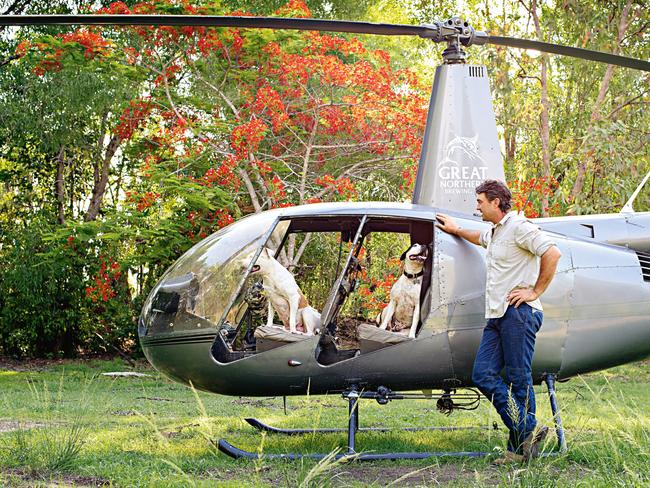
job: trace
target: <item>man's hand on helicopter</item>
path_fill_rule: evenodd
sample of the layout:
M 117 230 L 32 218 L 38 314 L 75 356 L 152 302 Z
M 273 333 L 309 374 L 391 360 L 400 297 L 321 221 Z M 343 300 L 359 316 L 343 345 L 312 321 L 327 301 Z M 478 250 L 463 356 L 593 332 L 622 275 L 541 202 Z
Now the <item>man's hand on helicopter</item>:
M 435 225 L 445 232 L 463 238 L 476 245 L 480 245 L 480 231 L 467 229 L 464 229 L 457 224 L 451 217 L 441 213 L 437 213 L 436 216 L 437 223 Z
M 442 230 L 453 235 L 457 235 L 457 231 L 461 229 L 452 218 L 439 212 L 436 216 L 437 221 L 436 226 Z

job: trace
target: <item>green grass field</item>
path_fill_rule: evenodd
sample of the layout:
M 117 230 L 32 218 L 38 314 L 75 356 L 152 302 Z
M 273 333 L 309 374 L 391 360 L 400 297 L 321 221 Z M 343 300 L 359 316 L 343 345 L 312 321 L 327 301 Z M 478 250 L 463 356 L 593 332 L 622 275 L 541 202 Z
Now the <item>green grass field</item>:
M 346 443 L 345 434 L 309 435 L 300 437 L 262 436 L 240 419 L 250 416 L 280 427 L 346 427 L 348 405 L 338 396 L 288 398 L 288 415 L 284 414 L 282 398 L 239 398 L 199 393 L 168 380 L 144 364 L 135 369 L 150 377 L 107 377 L 103 372 L 132 370 L 120 360 L 56 363 L 0 362 L 0 485 L 21 487 L 46 486 L 113 486 L 117 487 L 218 486 L 576 486 L 601 487 L 650 485 L 650 360 L 576 378 L 557 387 L 569 449 L 567 454 L 534 460 L 528 465 L 496 467 L 491 463 L 504 447 L 507 433 L 502 429 L 493 431 L 359 433 L 356 447 L 361 451 L 489 451 L 494 454 L 480 459 L 441 458 L 416 461 L 353 463 L 302 461 L 235 461 L 219 453 L 211 442 L 223 437 L 238 447 L 261 452 L 329 452 Z M 361 425 L 390 427 L 443 425 L 488 426 L 499 419 L 487 401 L 472 412 L 458 412 L 448 417 L 436 412 L 435 401 L 417 400 L 394 401 L 384 407 L 371 400 L 360 403 Z M 538 418 L 549 426 L 553 424 L 545 386 L 537 388 Z M 555 437 L 549 438 L 545 450 L 555 450 Z

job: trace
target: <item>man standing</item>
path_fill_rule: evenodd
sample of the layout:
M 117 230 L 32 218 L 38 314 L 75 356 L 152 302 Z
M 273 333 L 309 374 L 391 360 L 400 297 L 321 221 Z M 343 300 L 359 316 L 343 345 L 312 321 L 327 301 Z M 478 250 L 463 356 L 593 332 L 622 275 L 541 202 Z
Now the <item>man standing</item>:
M 532 375 L 532 361 L 536 335 L 542 323 L 543 315 L 539 298 L 553 279 L 561 253 L 552 240 L 536 226 L 511 210 L 511 192 L 504 183 L 496 180 L 487 180 L 476 188 L 477 206 L 484 221 L 492 222 L 492 227 L 484 232 L 460 228 L 453 219 L 443 214 L 437 214 L 438 227 L 444 231 L 486 248 L 486 317 L 487 321 L 472 371 L 472 380 L 484 395 L 489 398 L 509 430 L 509 439 L 506 455 L 499 462 L 523 461 L 538 456 L 540 445 L 549 430 L 546 426 L 537 426 Z M 499 375 L 505 367 L 505 381 Z

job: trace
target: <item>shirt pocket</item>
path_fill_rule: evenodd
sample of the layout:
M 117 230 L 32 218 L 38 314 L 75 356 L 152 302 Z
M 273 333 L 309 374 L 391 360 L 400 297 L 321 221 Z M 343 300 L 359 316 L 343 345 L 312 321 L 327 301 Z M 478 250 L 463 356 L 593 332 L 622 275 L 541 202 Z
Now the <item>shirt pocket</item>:
M 498 241 L 492 243 L 493 248 L 492 253 L 492 258 L 497 266 L 504 266 L 509 269 L 515 263 L 521 260 L 521 248 L 515 243 L 511 241 Z
M 517 250 L 516 246 L 513 242 L 501 241 L 493 241 L 491 244 L 491 253 L 494 259 L 502 262 L 507 261 L 515 256 Z

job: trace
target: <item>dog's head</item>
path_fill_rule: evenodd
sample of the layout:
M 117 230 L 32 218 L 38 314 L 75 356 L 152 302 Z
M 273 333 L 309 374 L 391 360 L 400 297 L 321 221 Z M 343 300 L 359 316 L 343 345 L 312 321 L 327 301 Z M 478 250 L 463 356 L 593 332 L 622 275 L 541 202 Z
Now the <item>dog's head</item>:
M 260 273 L 260 271 L 263 275 L 265 271 L 270 271 L 272 264 L 275 259 L 272 252 L 267 248 L 265 247 L 262 251 L 254 265 L 251 270 L 251 274 Z
M 408 249 L 401 255 L 400 260 L 403 261 L 408 260 L 415 263 L 424 264 L 429 254 L 429 250 L 428 246 L 421 244 L 417 243 L 413 243 L 409 249 Z

